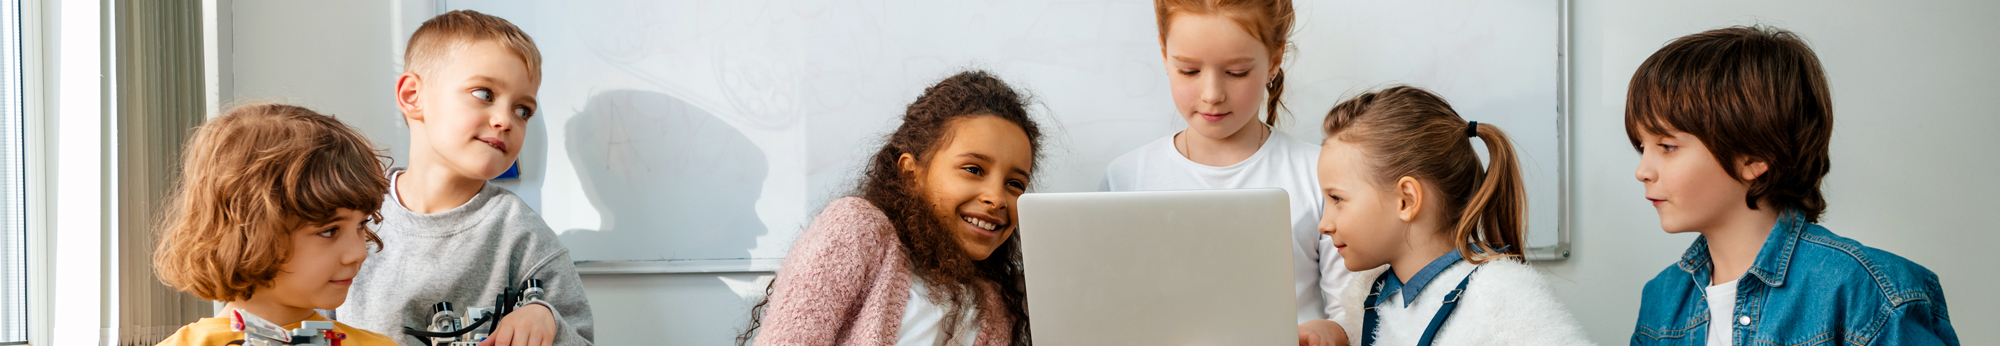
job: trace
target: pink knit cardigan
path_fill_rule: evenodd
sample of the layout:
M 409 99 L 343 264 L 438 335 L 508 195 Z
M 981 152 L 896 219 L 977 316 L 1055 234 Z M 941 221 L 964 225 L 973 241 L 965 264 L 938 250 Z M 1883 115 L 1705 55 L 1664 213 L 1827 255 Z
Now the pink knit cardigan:
M 755 345 L 894 345 L 910 295 L 912 276 L 892 224 L 885 214 L 864 199 L 846 196 L 832 202 L 821 212 L 793 246 L 780 269 L 755 339 Z M 975 346 L 997 346 L 1011 344 L 1011 320 L 1002 314 L 998 295 L 989 290 L 981 305 L 980 329 Z

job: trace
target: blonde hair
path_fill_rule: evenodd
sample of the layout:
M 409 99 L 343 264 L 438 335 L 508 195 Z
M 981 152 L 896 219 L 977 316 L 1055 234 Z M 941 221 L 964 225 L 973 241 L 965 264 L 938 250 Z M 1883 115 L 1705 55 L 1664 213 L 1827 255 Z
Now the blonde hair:
M 533 40 L 523 31 L 504 19 L 470 10 L 456 10 L 439 15 L 424 22 L 412 35 L 408 41 L 404 55 L 405 71 L 422 75 L 435 71 L 448 61 L 453 51 L 476 42 L 487 41 L 497 43 L 514 54 L 523 61 L 532 80 L 540 81 L 542 58 Z
M 1264 46 L 1269 52 L 1274 61 L 1281 57 L 1289 40 L 1295 17 L 1294 9 L 1290 0 L 1155 0 L 1156 18 L 1161 45 L 1164 51 L 1172 17 L 1177 14 L 1218 15 L 1229 18 Z M 1267 114 L 1265 124 L 1274 126 L 1278 125 L 1278 112 L 1283 105 L 1280 100 L 1284 90 L 1284 74 L 1282 68 L 1273 68 L 1272 78 L 1266 85 L 1267 98 L 1266 103 Z
M 160 239 L 153 257 L 153 266 L 162 283 L 205 299 L 220 301 L 239 301 L 249 298 L 258 287 L 268 286 L 291 255 L 290 231 L 306 224 L 333 222 L 339 209 L 359 210 L 379 220 L 378 210 L 390 185 L 384 173 L 387 159 L 364 136 L 335 119 L 298 106 L 265 103 L 239 106 L 197 128 L 182 153 L 182 170 L 176 192 L 167 201 Z M 362 237 L 380 249 L 380 239 L 364 227 Z
M 1402 177 L 1412 177 L 1436 187 L 1436 197 L 1444 203 L 1446 222 L 1453 240 L 1469 262 L 1477 264 L 1491 259 L 1522 256 L 1525 245 L 1526 196 L 1512 144 L 1499 128 L 1489 124 L 1472 125 L 1458 115 L 1444 99 L 1423 89 L 1407 86 L 1396 86 L 1363 94 L 1335 106 L 1329 113 L 1324 124 L 1327 140 L 1339 140 L 1356 144 L 1370 161 L 1378 186 L 1389 186 Z M 1489 167 L 1481 169 L 1480 160 L 1467 137 L 1475 132 L 1488 149 Z

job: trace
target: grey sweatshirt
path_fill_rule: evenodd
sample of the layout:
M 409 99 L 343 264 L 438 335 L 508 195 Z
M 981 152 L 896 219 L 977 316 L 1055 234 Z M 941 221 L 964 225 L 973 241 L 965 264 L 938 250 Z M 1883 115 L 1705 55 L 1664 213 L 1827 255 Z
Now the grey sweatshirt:
M 402 329 L 406 326 L 422 330 L 430 324 L 431 306 L 441 301 L 450 301 L 457 313 L 465 314 L 468 308 L 493 306 L 496 297 L 510 286 L 522 286 L 527 279 L 541 279 L 546 292 L 543 302 L 556 316 L 557 329 L 553 345 L 592 345 L 593 324 L 590 306 L 568 251 L 541 217 L 515 194 L 491 184 L 485 185 L 474 197 L 459 207 L 438 213 L 422 214 L 406 209 L 396 196 L 394 185 L 401 168 L 390 169 L 391 188 L 382 207 L 383 220 L 374 229 L 382 241 L 382 247 L 367 258 L 354 281 L 345 303 L 335 310 L 336 321 L 394 337 L 400 345 L 420 346 L 419 339 L 405 335 Z

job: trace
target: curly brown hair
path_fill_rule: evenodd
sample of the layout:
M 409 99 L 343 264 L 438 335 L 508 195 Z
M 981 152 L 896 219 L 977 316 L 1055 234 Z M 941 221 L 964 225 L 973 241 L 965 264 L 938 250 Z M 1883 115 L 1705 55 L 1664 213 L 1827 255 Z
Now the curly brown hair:
M 167 201 L 152 266 L 164 284 L 208 300 L 237 301 L 247 299 L 259 288 L 270 284 L 290 255 L 290 231 L 303 225 L 335 221 L 339 209 L 362 211 L 376 220 L 390 184 L 384 174 L 388 159 L 361 134 L 333 118 L 299 106 L 265 103 L 239 106 L 197 128 L 182 154 L 182 171 L 176 192 Z M 362 236 L 377 249 L 382 246 L 377 235 L 363 227 Z
M 1011 235 L 986 260 L 975 260 L 961 247 L 945 225 L 950 217 L 935 215 L 933 202 L 924 199 L 912 177 L 904 174 L 896 164 L 903 154 L 912 154 L 919 163 L 926 162 L 950 139 L 950 125 L 956 121 L 985 116 L 997 117 L 1019 126 L 1027 135 L 1031 150 L 1039 159 L 1041 131 L 1028 114 L 1029 98 L 988 72 L 975 70 L 957 73 L 930 87 L 907 108 L 900 125 L 866 164 L 865 172 L 855 193 L 882 211 L 893 225 L 914 277 L 931 287 L 928 297 L 953 311 L 944 318 L 940 327 L 950 339 L 964 319 L 958 314 L 977 304 L 990 291 L 998 294 L 1004 311 L 977 310 L 982 319 L 999 313 L 1011 319 L 1013 345 L 1031 345 L 1018 231 Z M 777 284 L 775 280 L 766 289 L 765 299 L 753 307 L 750 325 L 737 339 L 739 345 L 746 344 L 758 327 L 770 294 Z

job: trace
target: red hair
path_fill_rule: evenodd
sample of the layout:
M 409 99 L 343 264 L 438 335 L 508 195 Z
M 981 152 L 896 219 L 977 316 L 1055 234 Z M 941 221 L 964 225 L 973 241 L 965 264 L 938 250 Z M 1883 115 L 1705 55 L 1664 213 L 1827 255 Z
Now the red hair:
M 1230 19 L 1263 45 L 1268 51 L 1273 61 L 1279 61 L 1289 40 L 1295 15 L 1291 0 L 1155 0 L 1156 17 L 1163 54 L 1172 16 L 1180 14 L 1205 15 L 1219 15 Z M 1264 123 L 1274 126 L 1278 124 L 1278 111 L 1282 105 L 1280 98 L 1284 90 L 1284 74 L 1281 68 L 1273 68 L 1271 81 L 1266 85 L 1267 97 L 1266 108 L 1268 112 Z

